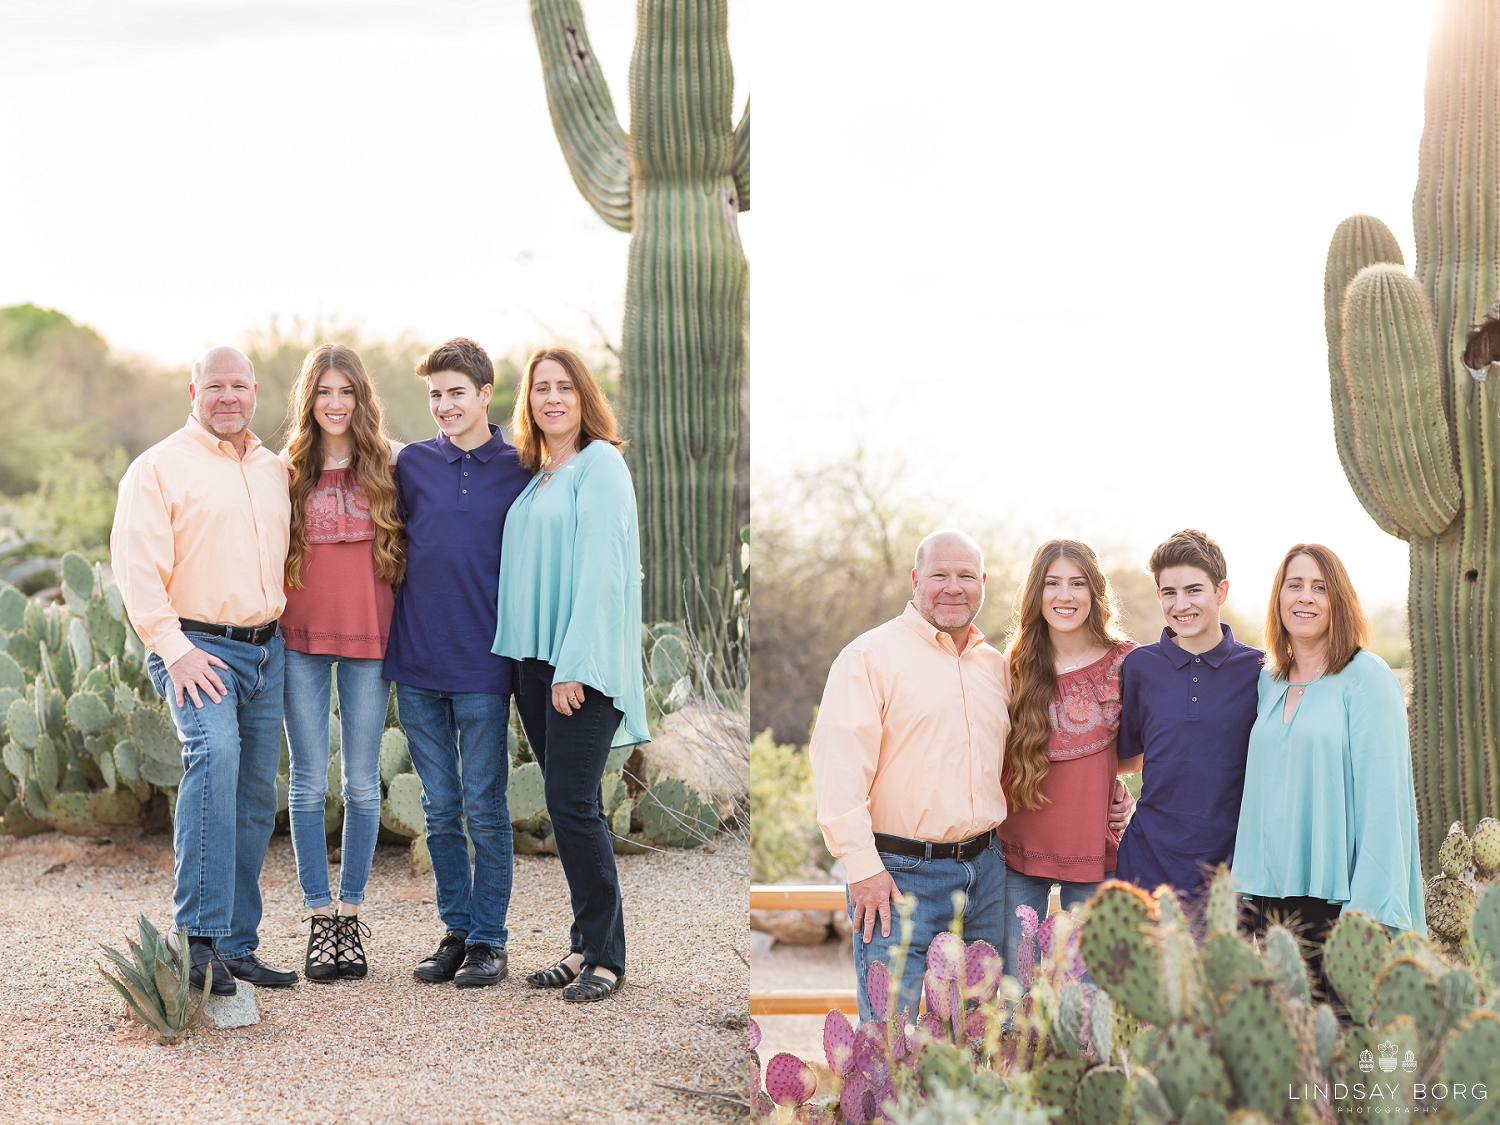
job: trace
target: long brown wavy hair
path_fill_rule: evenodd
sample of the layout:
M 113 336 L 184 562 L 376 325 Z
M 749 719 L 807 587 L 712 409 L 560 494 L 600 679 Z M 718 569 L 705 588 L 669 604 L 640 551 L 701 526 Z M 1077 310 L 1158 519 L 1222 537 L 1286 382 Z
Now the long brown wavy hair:
M 1009 710 L 1011 725 L 1005 756 L 1004 788 L 1012 805 L 1025 809 L 1039 809 L 1044 801 L 1039 788 L 1050 767 L 1046 752 L 1051 733 L 1050 709 L 1057 692 L 1055 655 L 1048 627 L 1043 617 L 1043 592 L 1048 569 L 1061 557 L 1075 564 L 1087 581 L 1091 603 L 1086 624 L 1097 643 L 1111 649 L 1127 640 L 1118 627 L 1115 598 L 1094 551 L 1086 542 L 1057 538 L 1041 545 L 1035 553 L 1013 617 L 1007 649 L 1012 687 Z
M 1322 544 L 1298 543 L 1289 549 L 1279 568 L 1272 588 L 1265 629 L 1267 664 L 1276 679 L 1287 680 L 1293 663 L 1290 635 L 1282 619 L 1280 605 L 1281 592 L 1291 563 L 1300 554 L 1313 559 L 1322 573 L 1329 607 L 1325 675 L 1333 675 L 1343 670 L 1358 652 L 1369 644 L 1369 624 L 1347 571 L 1335 553 Z
M 618 436 L 617 423 L 611 406 L 581 358 L 566 348 L 554 347 L 535 350 L 528 359 L 517 392 L 512 418 L 513 438 L 521 465 L 527 472 L 536 473 L 548 455 L 545 435 L 535 423 L 529 401 L 536 367 L 542 362 L 550 359 L 562 366 L 568 375 L 580 404 L 581 428 L 577 443 L 577 452 L 581 452 L 592 440 L 604 440 L 618 448 L 625 444 Z
M 390 440 L 385 431 L 381 402 L 357 352 L 345 345 L 325 342 L 308 353 L 291 391 L 292 421 L 286 449 L 291 473 L 290 493 L 293 515 L 285 575 L 288 587 L 302 589 L 301 566 L 307 547 L 305 524 L 307 507 L 321 475 L 324 458 L 323 432 L 314 415 L 319 384 L 331 368 L 347 376 L 354 390 L 356 403 L 349 422 L 355 445 L 347 469 L 367 499 L 375 529 L 373 548 L 378 578 L 393 585 L 401 583 L 406 565 L 404 525 L 398 516 L 396 488 L 389 469 Z

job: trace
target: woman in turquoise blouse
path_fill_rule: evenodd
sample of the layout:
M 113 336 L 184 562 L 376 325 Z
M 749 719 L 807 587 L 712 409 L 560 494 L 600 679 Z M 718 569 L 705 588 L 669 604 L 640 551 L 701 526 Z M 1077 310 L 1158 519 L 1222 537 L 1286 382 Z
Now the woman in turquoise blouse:
M 1292 546 L 1279 569 L 1266 619 L 1267 659 L 1259 681 L 1258 717 L 1251 731 L 1243 797 L 1232 868 L 1236 890 L 1248 896 L 1257 935 L 1273 920 L 1296 918 L 1309 942 L 1320 944 L 1344 906 L 1363 910 L 1390 928 L 1426 932 L 1406 710 L 1401 685 L 1383 660 L 1366 649 L 1368 625 L 1344 566 L 1331 550 L 1315 543 Z
M 603 1000 L 618 991 L 624 978 L 625 945 L 621 897 L 608 824 L 601 802 L 601 780 L 611 749 L 648 741 L 641 654 L 640 558 L 636 498 L 611 409 L 583 362 L 569 350 L 554 348 L 534 352 L 526 366 L 514 411 L 514 440 L 522 465 L 537 474 L 509 510 L 504 529 L 494 653 L 517 660 L 516 708 L 544 777 L 545 797 L 574 912 L 568 956 L 526 978 L 535 987 L 562 987 L 565 1001 Z

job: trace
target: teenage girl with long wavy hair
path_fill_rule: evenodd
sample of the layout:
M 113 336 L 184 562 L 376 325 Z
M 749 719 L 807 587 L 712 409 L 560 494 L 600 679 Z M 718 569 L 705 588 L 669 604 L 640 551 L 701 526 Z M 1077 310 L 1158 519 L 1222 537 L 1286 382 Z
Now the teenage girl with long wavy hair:
M 1109 830 L 1110 803 L 1117 793 L 1117 775 L 1135 768 L 1134 763 L 1119 763 L 1116 753 L 1120 711 L 1120 667 L 1134 644 L 1119 630 L 1114 597 L 1094 550 L 1082 541 L 1054 538 L 1035 552 L 1018 604 L 1007 651 L 1011 675 L 1010 729 L 1002 778 L 1009 811 L 999 830 L 1007 871 L 1006 965 L 1014 964 L 1022 927 L 1014 909 L 1027 904 L 1045 919 L 1051 886 L 1060 883 L 1062 908 L 1087 900 L 1114 869 L 1119 833 Z
M 402 444 L 386 435 L 379 398 L 358 354 L 346 345 L 325 342 L 307 354 L 291 393 L 291 429 L 281 457 L 288 469 L 293 518 L 285 575 L 287 607 L 280 621 L 286 648 L 285 724 L 290 750 L 289 814 L 300 883 L 312 915 L 304 972 L 309 980 L 324 982 L 367 975 L 358 915 L 372 863 L 380 812 L 379 752 L 391 687 L 381 673 L 394 601 L 392 588 L 403 580 L 406 542 L 391 467 Z M 342 766 L 342 822 L 340 892 L 336 903 L 329 887 L 327 834 L 337 827 L 338 801 L 328 801 L 330 688 L 336 674 Z

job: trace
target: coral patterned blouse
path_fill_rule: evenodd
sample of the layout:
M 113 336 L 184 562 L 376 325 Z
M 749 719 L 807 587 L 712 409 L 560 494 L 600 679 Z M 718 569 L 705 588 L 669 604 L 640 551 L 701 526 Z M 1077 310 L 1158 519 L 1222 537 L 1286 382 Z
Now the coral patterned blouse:
M 286 648 L 298 652 L 358 658 L 383 659 L 386 649 L 394 603 L 392 587 L 377 577 L 373 553 L 375 529 L 367 497 L 355 478 L 344 469 L 324 469 L 307 506 L 305 529 L 307 544 L 301 568 L 302 589 L 286 588 L 287 607 L 280 621 Z
M 1109 832 L 1106 819 L 1118 763 L 1116 755 L 1121 708 L 1120 670 L 1126 655 L 1137 645 L 1126 641 L 1092 664 L 1057 676 L 1059 688 L 1050 709 L 1052 733 L 1046 749 L 1050 767 L 1040 786 L 1044 802 L 1039 809 L 1027 810 L 1009 802 L 1009 814 L 999 830 L 1006 866 L 1024 874 L 1075 883 L 1099 882 L 1115 869 L 1119 835 Z

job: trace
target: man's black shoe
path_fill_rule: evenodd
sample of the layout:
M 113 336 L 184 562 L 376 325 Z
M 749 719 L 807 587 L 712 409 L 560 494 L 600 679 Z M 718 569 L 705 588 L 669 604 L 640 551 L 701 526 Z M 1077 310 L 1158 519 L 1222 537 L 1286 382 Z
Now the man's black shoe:
M 217 955 L 211 938 L 190 936 L 188 940 L 190 961 L 189 985 L 202 990 L 208 967 L 212 965 L 211 995 L 234 995 L 238 991 L 235 981 L 223 960 Z
M 299 978 L 297 972 L 290 970 L 277 970 L 262 961 L 251 951 L 240 958 L 224 958 L 223 962 L 235 978 L 246 981 L 256 987 L 276 988 L 290 987 L 296 984 Z
M 453 980 L 456 972 L 465 959 L 465 943 L 467 935 L 464 931 L 448 930 L 436 951 L 413 968 L 413 976 L 420 980 L 437 983 Z
M 478 987 L 496 984 L 505 979 L 508 969 L 508 957 L 505 949 L 478 943 L 467 947 L 465 960 L 452 979 L 456 987 Z

